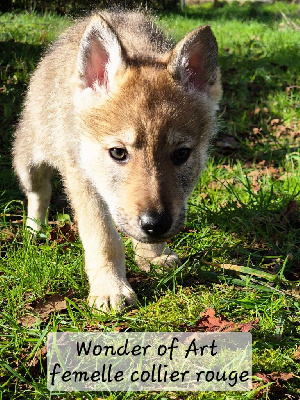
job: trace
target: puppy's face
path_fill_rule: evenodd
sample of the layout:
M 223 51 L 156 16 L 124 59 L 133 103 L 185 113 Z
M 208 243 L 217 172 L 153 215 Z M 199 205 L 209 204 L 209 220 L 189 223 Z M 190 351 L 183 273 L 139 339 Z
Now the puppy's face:
M 142 35 L 146 44 L 145 48 L 132 48 L 132 42 L 126 35 L 119 39 L 117 25 L 114 30 L 102 17 L 95 15 L 87 26 L 80 43 L 76 70 L 73 81 L 75 89 L 73 98 L 80 132 L 80 163 L 90 181 L 96 189 L 119 228 L 139 241 L 148 242 L 160 242 L 176 234 L 184 223 L 187 199 L 205 162 L 208 144 L 214 128 L 216 107 L 221 95 L 220 77 L 217 62 L 217 43 L 209 26 L 201 27 L 189 33 L 172 49 L 168 46 L 163 50 L 155 47 L 156 30 L 137 31 L 136 35 Z M 152 54 L 146 53 L 151 48 Z
M 80 158 L 82 167 L 105 203 L 116 224 L 122 231 L 140 241 L 153 243 L 163 241 L 179 232 L 184 223 L 187 199 L 193 188 L 206 159 L 207 147 L 214 127 L 215 117 L 215 106 L 205 94 L 195 96 L 176 83 L 166 70 L 159 70 L 140 68 L 128 72 L 118 91 L 99 106 L 94 103 L 83 110 L 81 116 L 83 122 L 80 149 Z

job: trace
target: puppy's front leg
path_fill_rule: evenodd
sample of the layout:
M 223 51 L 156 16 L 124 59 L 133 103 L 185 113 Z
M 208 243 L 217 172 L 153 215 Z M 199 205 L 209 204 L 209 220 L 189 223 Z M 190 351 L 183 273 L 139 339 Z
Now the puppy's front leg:
M 135 252 L 135 260 L 139 268 L 144 271 L 149 271 L 152 264 L 169 267 L 177 266 L 181 265 L 178 255 L 170 250 L 165 243 L 157 243 L 153 244 L 145 243 L 140 242 L 132 238 L 133 247 Z
M 65 178 L 65 184 L 74 209 L 79 231 L 85 254 L 85 266 L 90 285 L 90 292 L 89 301 L 90 305 L 100 309 L 103 308 L 107 310 L 111 307 L 115 309 L 120 309 L 124 307 L 125 303 L 130 304 L 135 303 L 135 296 L 126 278 L 126 272 L 124 251 L 122 241 L 114 226 L 110 215 L 104 203 L 96 193 L 91 184 L 78 174 L 78 170 L 72 170 L 69 168 Z

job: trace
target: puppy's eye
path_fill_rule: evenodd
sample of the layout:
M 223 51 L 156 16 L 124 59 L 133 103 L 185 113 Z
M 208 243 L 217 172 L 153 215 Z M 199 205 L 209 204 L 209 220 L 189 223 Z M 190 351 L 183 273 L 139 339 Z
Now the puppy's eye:
M 180 148 L 174 151 L 171 156 L 171 159 L 174 165 L 180 165 L 186 162 L 188 159 L 190 155 L 191 150 L 192 149 L 183 147 L 184 148 Z
M 112 158 L 116 161 L 119 162 L 126 162 L 128 158 L 128 154 L 126 149 L 122 148 L 112 148 L 108 150 L 111 157 Z

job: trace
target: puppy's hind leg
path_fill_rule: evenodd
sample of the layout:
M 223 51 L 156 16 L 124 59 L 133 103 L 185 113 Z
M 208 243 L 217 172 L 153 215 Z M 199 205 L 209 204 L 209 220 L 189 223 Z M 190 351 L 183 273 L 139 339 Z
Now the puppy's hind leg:
M 44 163 L 37 165 L 31 165 L 25 162 L 23 158 L 19 159 L 15 156 L 14 164 L 15 170 L 19 178 L 28 200 L 27 227 L 32 230 L 37 231 L 41 230 L 41 225 L 46 223 L 46 218 L 47 208 L 49 207 L 51 196 L 51 168 Z

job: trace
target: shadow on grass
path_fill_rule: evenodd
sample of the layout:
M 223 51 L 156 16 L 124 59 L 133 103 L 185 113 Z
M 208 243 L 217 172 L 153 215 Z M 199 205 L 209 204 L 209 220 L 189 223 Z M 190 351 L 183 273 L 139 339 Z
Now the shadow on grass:
M 214 7 L 212 3 L 204 5 L 200 8 L 199 6 L 195 7 L 191 6 L 186 9 L 183 15 L 188 18 L 193 19 L 220 20 L 230 20 L 251 21 L 256 20 L 270 24 L 281 20 L 282 16 L 279 9 L 270 10 L 270 6 L 269 5 L 259 1 L 244 3 L 242 4 L 236 0 L 230 3 L 226 2 L 219 2 L 217 7 Z
M 1 53 L 0 64 L 0 118 L 1 122 L 0 129 L 0 203 L 1 210 L 6 203 L 15 199 L 24 199 L 24 195 L 13 172 L 11 162 L 11 155 L 12 139 L 18 120 L 30 76 L 45 49 L 45 45 L 36 45 L 19 42 L 12 39 L 0 42 Z
M 260 54 L 260 50 L 256 51 L 250 50 L 251 42 L 258 40 L 254 38 L 249 42 L 249 50 L 246 55 L 241 55 L 228 49 L 220 57 L 220 63 L 222 72 L 223 96 L 220 107 L 221 119 L 221 126 L 219 130 L 219 137 L 230 134 L 235 137 L 238 143 L 238 149 L 219 149 L 213 156 L 218 157 L 227 156 L 235 160 L 239 159 L 243 162 L 250 161 L 274 160 L 275 165 L 279 165 L 285 158 L 287 152 L 295 150 L 293 141 L 285 140 L 278 140 L 277 132 L 272 132 L 272 121 L 277 119 L 283 123 L 287 134 L 293 119 L 297 114 L 292 112 L 297 108 L 296 90 L 295 85 L 300 64 L 300 53 L 295 49 L 285 49 L 271 52 L 273 54 Z M 291 138 L 288 134 L 286 139 Z M 287 113 L 282 112 L 287 109 Z M 259 132 L 255 134 L 258 128 Z
M 284 275 L 289 280 L 300 280 L 300 240 L 299 236 L 300 226 L 300 219 L 298 205 L 287 195 L 283 195 L 279 198 L 276 192 L 272 192 L 265 195 L 255 196 L 246 204 L 240 204 L 234 201 L 229 202 L 217 210 L 213 210 L 206 206 L 195 204 L 193 210 L 188 216 L 187 228 L 198 231 L 206 227 L 225 233 L 229 233 L 237 240 L 233 245 L 231 240 L 222 244 L 213 243 L 209 246 L 205 245 L 205 257 L 206 261 L 212 260 L 228 256 L 232 260 L 241 265 L 247 265 L 248 261 L 264 269 L 267 263 L 269 272 L 278 273 L 285 261 Z M 203 255 L 199 253 L 196 257 L 201 262 Z
M 38 61 L 45 47 L 41 45 L 34 45 L 25 43 L 17 42 L 12 39 L 0 43 L 1 52 L 0 67 L 0 119 L 2 122 L 0 128 L 0 154 L 5 155 L 9 155 L 10 151 L 12 137 L 18 118 L 24 96 L 30 76 Z
M 278 165 L 285 157 L 287 150 L 286 146 L 271 148 L 257 136 L 255 146 L 252 141 L 253 128 L 258 127 L 262 129 L 262 135 L 269 134 L 269 124 L 272 119 L 286 117 L 280 113 L 269 111 L 264 115 L 254 113 L 258 106 L 263 109 L 270 97 L 279 95 L 284 96 L 287 102 L 293 89 L 287 94 L 286 88 L 292 85 L 296 79 L 300 62 L 300 53 L 295 49 L 285 48 L 273 49 L 271 54 L 267 53 L 258 37 L 248 39 L 243 47 L 220 49 L 220 62 L 223 79 L 224 96 L 221 105 L 222 121 L 219 138 L 225 135 L 233 135 L 239 143 L 238 149 L 218 148 L 214 153 L 214 157 L 227 157 L 235 160 L 239 159 L 243 162 L 251 160 L 274 159 Z M 0 160 L 1 172 L 5 178 L 0 180 L 0 191 L 11 187 L 11 191 L 7 192 L 8 200 L 10 195 L 14 198 L 13 185 L 16 189 L 16 194 L 19 194 L 17 182 L 9 172 L 10 166 L 10 152 L 12 136 L 17 122 L 30 74 L 34 69 L 44 49 L 44 45 L 31 45 L 10 40 L 0 43 L 2 54 L 0 62 L 0 118 L 2 122 L 0 129 L 0 152 L 2 156 Z M 263 5 L 254 3 L 241 5 L 234 3 L 226 4 L 216 10 L 211 7 L 192 8 L 187 11 L 187 18 L 226 19 L 238 19 L 245 20 L 258 18 L 269 24 L 277 18 L 276 12 L 267 11 Z

